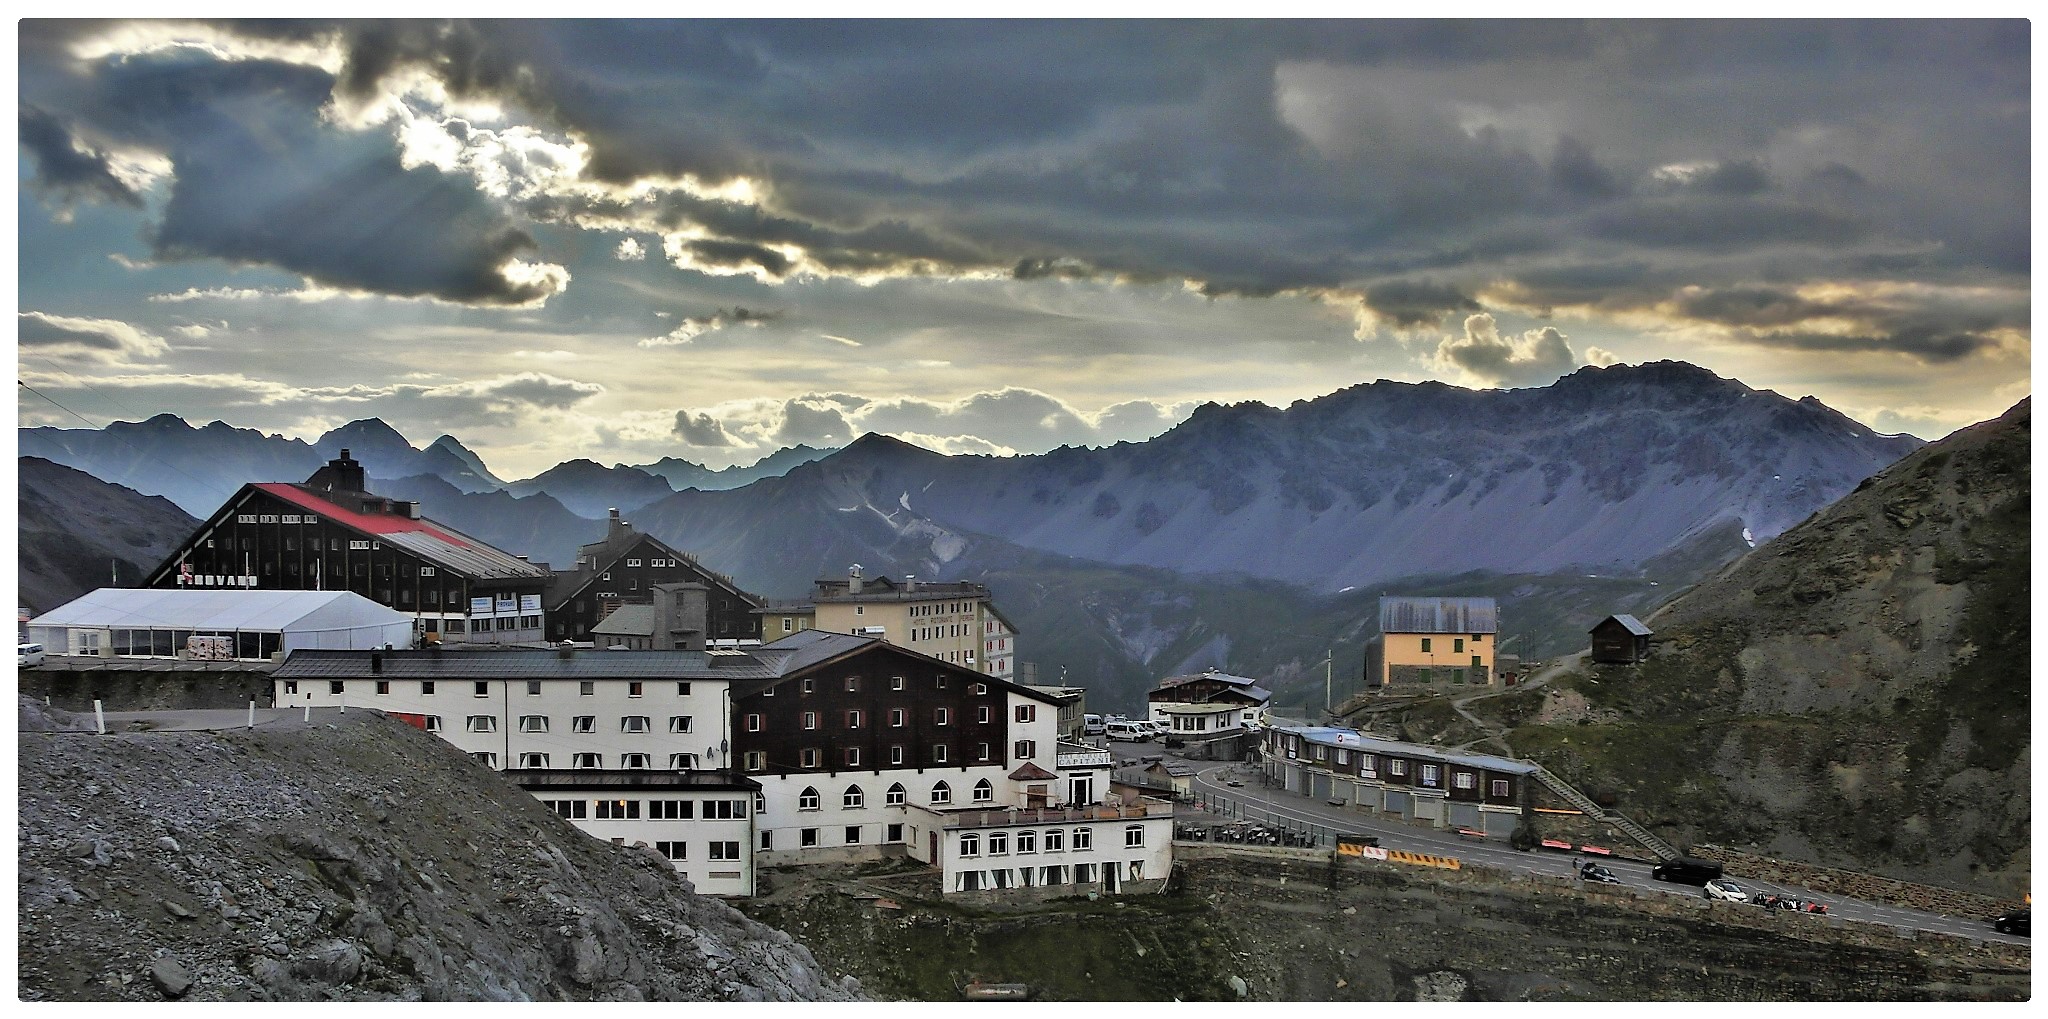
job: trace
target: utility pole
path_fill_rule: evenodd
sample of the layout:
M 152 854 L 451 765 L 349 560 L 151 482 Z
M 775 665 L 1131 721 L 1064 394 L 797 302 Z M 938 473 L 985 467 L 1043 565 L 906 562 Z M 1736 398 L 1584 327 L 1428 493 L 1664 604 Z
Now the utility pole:
M 1326 653 L 1325 714 L 1333 716 L 1332 689 L 1333 663 L 1333 649 L 1328 649 Z

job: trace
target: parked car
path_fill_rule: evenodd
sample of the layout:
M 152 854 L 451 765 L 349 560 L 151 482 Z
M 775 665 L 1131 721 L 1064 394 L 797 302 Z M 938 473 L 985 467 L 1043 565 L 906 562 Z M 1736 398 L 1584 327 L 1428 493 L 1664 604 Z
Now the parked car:
M 1111 740 L 1116 740 L 1140 742 L 1152 740 L 1152 734 L 1150 729 L 1128 721 L 1111 721 L 1105 723 L 1105 733 Z
M 1711 880 L 1722 877 L 1724 872 L 1721 863 L 1688 857 L 1680 857 L 1661 863 L 1652 869 L 1651 876 L 1656 880 L 1701 885 Z
M 1713 878 L 1703 884 L 1703 897 L 1712 900 L 1740 902 L 1749 902 L 1750 894 L 1738 884 L 1725 878 Z
M 1581 865 L 1578 875 L 1580 880 L 1593 883 L 1614 884 L 1620 884 L 1621 880 L 1607 868 L 1588 862 Z
M 39 665 L 44 662 L 46 655 L 44 646 L 38 643 L 18 643 L 18 667 L 25 667 Z
M 2030 937 L 2030 907 L 2002 914 L 1992 921 L 1992 925 L 1999 933 L 2014 934 Z

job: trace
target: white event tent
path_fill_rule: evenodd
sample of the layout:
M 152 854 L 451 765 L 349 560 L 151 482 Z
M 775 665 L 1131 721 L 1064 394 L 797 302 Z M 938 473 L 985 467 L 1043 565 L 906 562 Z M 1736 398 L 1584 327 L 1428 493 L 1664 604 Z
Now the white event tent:
M 28 622 L 28 639 L 59 655 L 258 660 L 299 649 L 346 649 L 407 648 L 413 644 L 414 619 L 352 592 L 265 590 L 174 590 L 100 588 Z

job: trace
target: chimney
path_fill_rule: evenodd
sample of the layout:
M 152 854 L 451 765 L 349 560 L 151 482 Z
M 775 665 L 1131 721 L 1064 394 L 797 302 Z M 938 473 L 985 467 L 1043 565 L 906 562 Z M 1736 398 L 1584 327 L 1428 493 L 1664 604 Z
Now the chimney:
M 608 515 L 608 527 L 606 540 L 611 541 L 619 539 L 630 531 L 630 525 L 621 518 L 619 508 L 609 508 Z
M 849 568 L 848 594 L 857 595 L 861 593 L 862 585 L 862 567 L 856 563 Z
M 383 655 L 379 652 L 372 652 L 369 660 L 370 670 L 373 675 L 382 673 L 383 659 Z
M 563 659 L 572 659 L 575 650 L 573 641 L 565 639 L 558 644 L 557 649 L 558 658 Z
M 308 487 L 321 491 L 352 493 L 363 493 L 365 485 L 365 472 L 361 465 L 351 458 L 349 449 L 343 448 L 339 457 L 329 461 L 307 480 Z
M 914 593 L 916 589 L 916 579 L 914 574 L 906 574 L 904 581 L 904 589 L 905 593 Z

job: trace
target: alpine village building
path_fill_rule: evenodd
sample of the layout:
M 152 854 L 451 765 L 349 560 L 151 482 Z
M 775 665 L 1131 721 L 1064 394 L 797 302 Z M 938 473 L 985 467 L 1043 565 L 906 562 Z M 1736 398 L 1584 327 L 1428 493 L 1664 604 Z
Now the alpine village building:
M 143 581 L 143 587 L 183 590 L 246 589 L 350 591 L 412 617 L 419 642 L 517 643 L 543 640 L 543 594 L 551 575 L 546 565 L 529 562 L 421 515 L 418 503 L 384 498 L 365 491 L 365 470 L 344 450 L 303 483 L 245 484 Z
M 850 567 L 846 580 L 818 579 L 809 600 L 765 602 L 757 611 L 763 620 L 763 639 L 772 640 L 809 628 L 875 636 L 898 645 L 999 678 L 1014 679 L 1017 629 L 996 609 L 987 587 L 973 582 L 926 582 L 907 575 L 900 583 L 885 576 L 865 580 L 858 564 Z
M 1493 598 L 1415 597 L 1383 597 L 1379 599 L 1380 633 L 1368 642 L 1365 653 L 1363 683 L 1368 690 L 1425 685 L 1494 685 L 1495 650 L 1498 640 L 1498 610 Z
M 1512 833 L 1534 791 L 1536 766 L 1528 762 L 1379 738 L 1350 729 L 1321 726 L 1276 726 L 1265 731 L 1262 752 L 1264 773 L 1274 785 L 1321 800 L 1401 821 L 1499 835 Z
M 1109 793 L 1110 754 L 1060 742 L 1056 697 L 866 636 L 810 629 L 764 646 L 687 651 L 511 650 L 482 653 L 435 649 L 401 652 L 308 652 L 292 655 L 272 676 L 277 705 L 376 708 L 431 731 L 514 782 L 594 837 L 652 846 L 707 894 L 752 895 L 757 867 L 908 856 L 937 868 L 944 893 L 1012 897 L 1163 890 L 1171 859 L 1172 804 Z
M 610 510 L 605 538 L 580 547 L 572 570 L 555 574 L 548 586 L 545 602 L 548 617 L 547 640 L 591 641 L 596 625 L 625 605 L 653 605 L 655 584 L 699 584 L 705 588 L 702 639 L 709 643 L 760 640 L 762 622 L 756 610 L 762 599 L 739 588 L 731 577 L 708 570 L 690 556 L 636 530 L 614 508 Z

